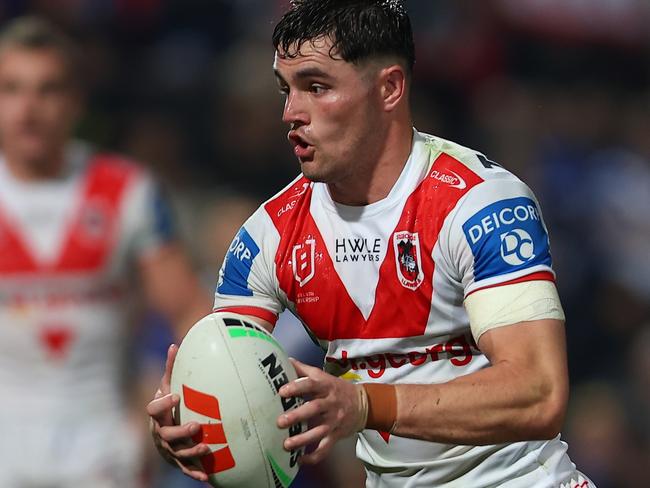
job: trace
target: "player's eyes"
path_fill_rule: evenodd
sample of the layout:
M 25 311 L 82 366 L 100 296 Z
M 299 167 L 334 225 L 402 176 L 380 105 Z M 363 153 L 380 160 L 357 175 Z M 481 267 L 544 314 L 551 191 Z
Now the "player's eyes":
M 13 94 L 18 92 L 19 90 L 19 85 L 16 83 L 10 82 L 7 82 L 0 84 L 0 91 L 4 94 Z
M 327 87 L 323 85 L 315 83 L 314 83 L 309 86 L 309 92 L 316 94 L 320 94 L 324 93 L 327 89 Z
M 319 95 L 325 92 L 328 88 L 327 86 L 320 84 L 314 83 L 307 86 L 307 91 L 314 94 Z M 278 91 L 282 96 L 288 96 L 290 92 L 290 88 L 287 86 L 279 86 Z

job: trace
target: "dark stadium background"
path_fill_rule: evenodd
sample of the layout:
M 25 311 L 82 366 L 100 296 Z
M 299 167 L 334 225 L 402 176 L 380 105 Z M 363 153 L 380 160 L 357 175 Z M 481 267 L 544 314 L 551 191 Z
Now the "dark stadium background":
M 417 53 L 413 103 L 418 128 L 480 150 L 527 181 L 540 199 L 550 234 L 559 287 L 566 311 L 572 393 L 564 434 L 573 459 L 601 488 L 650 486 L 650 103 L 650 4 L 649 0 L 414 0 L 406 2 L 414 19 Z M 49 16 L 84 42 L 89 108 L 78 130 L 79 135 L 107 148 L 126 152 L 149 165 L 165 186 L 177 210 L 178 224 L 200 267 L 207 287 L 213 286 L 224 247 L 247 214 L 296 175 L 298 167 L 285 140 L 286 130 L 280 120 L 282 103 L 272 75 L 271 30 L 286 2 L 269 0 L 0 0 L 0 22 L 28 12 Z M 350 446 L 344 446 L 324 465 L 304 471 L 294 486 L 355 488 L 363 484 Z M 153 314 L 146 321 L 137 355 L 142 368 L 157 378 L 168 335 Z M 197 486 L 162 467 L 155 470 L 155 487 Z M 318 356 L 285 331 L 295 354 L 314 358 Z

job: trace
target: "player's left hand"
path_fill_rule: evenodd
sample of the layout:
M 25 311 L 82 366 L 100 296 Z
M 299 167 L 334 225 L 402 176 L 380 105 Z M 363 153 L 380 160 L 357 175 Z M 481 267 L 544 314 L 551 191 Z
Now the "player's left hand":
M 314 464 L 323 460 L 338 440 L 349 436 L 361 429 L 365 420 L 360 392 L 361 387 L 327 373 L 318 368 L 304 364 L 294 359 L 290 359 L 300 377 L 280 388 L 279 393 L 284 398 L 299 396 L 310 398 L 303 405 L 280 416 L 277 423 L 280 428 L 287 428 L 304 420 L 310 427 L 307 431 L 288 438 L 283 447 L 288 451 L 316 444 L 315 450 L 302 456 L 299 460 L 301 464 Z
M 164 375 L 161 380 L 160 386 L 153 399 L 147 406 L 147 412 L 150 417 L 150 427 L 153 440 L 158 451 L 164 459 L 190 477 L 199 481 L 207 481 L 208 477 L 204 470 L 194 463 L 194 459 L 210 452 L 210 447 L 203 443 L 195 444 L 192 437 L 200 431 L 200 424 L 192 422 L 179 426 L 175 425 L 172 412 L 173 408 L 177 408 L 180 402 L 179 396 L 171 393 L 171 376 L 173 365 L 178 349 L 177 345 L 171 345 L 168 352 Z

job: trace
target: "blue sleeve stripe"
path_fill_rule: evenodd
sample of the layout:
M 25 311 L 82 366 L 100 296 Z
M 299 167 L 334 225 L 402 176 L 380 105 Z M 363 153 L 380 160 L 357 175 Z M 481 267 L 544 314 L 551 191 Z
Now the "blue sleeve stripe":
M 250 275 L 253 262 L 260 250 L 258 246 L 243 226 L 232 242 L 226 255 L 225 263 L 220 282 L 217 288 L 217 292 L 224 295 L 247 296 L 254 296 L 248 282 Z
M 153 202 L 154 210 L 154 229 L 156 233 L 162 240 L 166 241 L 173 240 L 176 235 L 176 230 L 172 210 L 170 206 L 160 190 L 156 188 Z

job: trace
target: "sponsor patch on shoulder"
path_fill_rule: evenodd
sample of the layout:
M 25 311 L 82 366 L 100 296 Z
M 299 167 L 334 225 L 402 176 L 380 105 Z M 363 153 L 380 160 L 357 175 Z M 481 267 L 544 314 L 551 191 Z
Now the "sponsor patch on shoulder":
M 540 265 L 551 266 L 548 235 L 543 225 L 538 207 L 532 199 L 525 197 L 517 197 L 496 202 L 482 209 L 464 223 L 463 230 L 474 256 L 474 273 L 476 281 Z
M 226 255 L 225 263 L 217 288 L 217 292 L 225 295 L 248 296 L 252 296 L 253 292 L 249 289 L 248 280 L 250 274 L 253 261 L 259 253 L 260 249 L 248 232 L 242 227 L 232 242 Z

